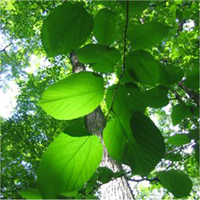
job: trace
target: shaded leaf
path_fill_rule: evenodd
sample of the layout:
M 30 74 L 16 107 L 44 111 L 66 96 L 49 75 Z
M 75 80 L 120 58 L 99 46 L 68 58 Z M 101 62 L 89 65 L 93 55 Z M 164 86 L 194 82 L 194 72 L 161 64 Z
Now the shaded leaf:
M 65 129 L 63 132 L 68 134 L 69 135 L 73 137 L 79 137 L 92 135 L 86 128 L 81 125 L 71 125 L 73 126 L 69 126 L 66 128 Z
M 182 79 L 184 74 L 181 68 L 169 66 L 162 64 L 160 64 L 160 72 L 159 83 L 163 85 L 168 86 L 172 84 L 177 83 Z
M 87 13 L 82 4 L 83 3 L 78 3 L 66 2 L 60 6 L 55 9 L 46 19 L 43 24 L 42 30 L 41 35 L 42 33 L 42 40 L 43 46 L 49 57 L 63 54 L 67 54 L 76 49 L 80 47 L 86 40 L 90 34 L 92 30 L 93 26 L 93 20 L 91 16 Z
M 116 33 L 117 13 L 116 15 L 116 13 L 109 10 L 105 8 L 101 10 L 97 13 L 97 14 L 94 20 L 94 30 L 93 30 L 95 38 L 98 40 L 98 43 L 106 45 L 110 45 L 111 44 L 115 41 Z
M 191 139 L 195 139 L 195 140 L 199 138 L 199 130 L 197 129 L 195 130 L 190 130 L 189 134 L 188 135 L 189 138 Z
M 191 140 L 189 139 L 188 135 L 184 134 L 176 134 L 176 135 L 169 137 L 167 141 L 168 143 L 173 145 L 180 146 L 184 145 L 185 144 L 190 143 Z
M 38 187 L 41 193 L 43 198 L 54 198 L 60 194 L 74 194 L 90 179 L 100 163 L 102 156 L 103 150 L 102 145 L 99 138 L 96 136 L 72 137 L 63 133 L 61 133 L 50 145 L 47 150 L 44 154 L 41 161 L 38 172 Z
M 168 34 L 170 27 L 162 24 L 158 22 L 149 22 L 142 25 L 135 25 L 131 26 L 128 32 L 128 38 L 130 39 L 132 48 L 135 49 L 144 49 L 149 48 L 155 45 L 160 43 Z M 143 3 L 142 1 L 141 3 Z
M 194 90 L 198 90 L 199 88 L 199 77 L 200 75 L 198 67 L 197 69 L 192 70 L 192 71 L 187 73 L 186 75 L 186 79 L 184 83 L 187 87 L 192 89 Z
M 159 66 L 153 57 L 149 52 L 142 50 L 138 50 L 129 54 L 126 59 L 126 69 L 132 78 L 137 81 L 145 84 L 154 86 L 158 83 L 159 75 Z
M 163 158 L 171 161 L 181 161 L 182 159 L 182 157 L 180 153 L 171 153 L 167 155 Z
M 192 183 L 188 176 L 180 171 L 170 170 L 172 171 L 160 172 L 159 174 L 159 178 L 163 187 L 165 188 L 170 192 L 177 198 L 181 198 L 184 197 L 189 196 L 190 193 L 192 189 Z
M 131 167 L 133 174 L 138 174 L 144 176 L 148 175 L 152 171 L 159 161 L 163 156 L 165 147 L 163 138 L 160 132 L 150 119 L 141 113 L 135 112 L 131 117 L 131 122 L 129 116 L 125 115 L 109 121 L 104 131 L 103 136 L 106 147 L 111 157 L 112 157 L 118 161 L 128 165 Z
M 145 100 L 147 105 L 154 108 L 158 108 L 166 106 L 169 102 L 169 99 L 167 97 L 168 91 L 166 87 L 162 86 L 158 86 L 150 90 L 145 91 L 144 94 Z
M 77 118 L 85 115 L 91 112 L 98 107 L 103 97 L 104 90 L 103 89 L 103 81 L 102 77 L 93 73 L 87 72 L 83 72 L 74 74 L 54 84 L 45 90 L 45 91 L 42 95 L 39 105 L 43 108 L 43 110 L 53 117 L 57 119 L 63 120 L 67 120 Z
M 23 198 L 28 199 L 42 199 L 42 198 L 39 191 L 37 190 L 39 189 L 33 188 L 28 188 L 30 189 L 26 189 L 19 192 L 19 193 Z
M 99 176 L 98 180 L 103 183 L 106 183 L 110 181 L 114 176 L 114 172 L 110 169 L 106 167 L 101 167 L 98 169 L 99 175 Z
M 91 64 L 92 69 L 99 72 L 113 72 L 114 70 L 114 66 L 120 59 L 121 58 L 120 53 L 117 49 L 102 45 L 98 44 L 89 44 L 78 50 L 77 53 L 79 61 L 86 64 Z
M 171 114 L 173 125 L 177 125 L 179 123 L 184 119 L 188 117 L 191 117 L 192 115 L 191 110 L 190 112 L 190 107 L 185 105 L 186 104 L 180 103 L 182 104 L 179 104 L 173 107 L 172 113 Z
M 146 107 L 144 102 L 144 98 L 143 94 L 137 86 L 131 83 L 128 83 L 124 85 L 119 85 L 115 98 L 114 102 L 113 107 L 114 112 L 119 116 L 125 113 L 130 112 L 139 111 L 144 112 Z M 115 92 L 116 85 L 113 86 L 108 89 L 108 90 L 106 98 L 106 101 L 108 109 L 110 109 L 112 101 L 113 101 L 113 96 Z

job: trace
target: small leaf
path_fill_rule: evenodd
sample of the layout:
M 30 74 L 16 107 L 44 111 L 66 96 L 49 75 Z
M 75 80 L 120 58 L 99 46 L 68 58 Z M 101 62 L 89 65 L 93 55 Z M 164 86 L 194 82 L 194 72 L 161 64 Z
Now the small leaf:
M 186 75 L 186 79 L 184 83 L 187 87 L 192 89 L 194 90 L 198 90 L 199 88 L 199 78 L 200 74 L 199 73 L 199 69 L 197 69 L 199 68 L 195 69 L 192 71 L 187 73 Z
M 144 102 L 144 98 L 143 94 L 137 86 L 131 83 L 128 83 L 124 85 L 119 85 L 115 98 L 114 102 L 113 107 L 114 112 L 119 116 L 125 113 L 130 112 L 139 111 L 144 112 L 146 107 Z M 110 109 L 111 105 L 112 102 L 114 97 L 113 96 L 115 92 L 116 85 L 112 86 L 113 87 L 108 88 L 107 96 L 106 97 L 107 108 Z
M 68 1 L 55 9 L 44 21 L 41 33 L 42 35 L 42 40 L 43 46 L 49 57 L 63 54 L 67 54 L 74 50 L 78 49 L 86 40 L 90 34 L 92 30 L 93 26 L 93 20 L 90 14 L 88 14 L 81 3 L 73 3 Z
M 159 75 L 159 66 L 155 60 L 149 52 L 142 50 L 138 50 L 129 54 L 126 59 L 126 69 L 132 78 L 137 81 L 145 84 L 154 86 L 158 83 Z
M 190 130 L 189 135 L 188 133 L 188 137 L 191 139 L 195 139 L 196 141 L 199 137 L 199 130 L 197 129 L 195 130 Z
M 182 157 L 180 153 L 171 153 L 167 155 L 164 157 L 164 159 L 172 161 L 181 161 L 182 159 Z
M 170 192 L 177 198 L 182 198 L 188 196 L 189 196 L 190 193 L 192 189 L 192 183 L 188 176 L 180 171 L 170 170 L 172 171 L 160 172 L 158 178 L 160 179 L 162 186 L 168 190 Z
M 150 119 L 139 112 L 132 113 L 131 121 L 129 116 L 125 115 L 109 121 L 105 129 L 104 130 L 103 137 L 105 144 L 110 156 L 116 160 L 130 166 L 132 170 L 133 174 L 137 174 L 139 175 L 146 176 L 152 171 L 159 161 L 163 156 L 165 147 L 164 144 L 164 140 L 160 132 Z
M 66 127 L 64 131 L 63 132 L 68 134 L 69 135 L 73 137 L 79 137 L 92 135 L 86 128 L 81 125 L 74 125 Z
M 162 86 L 158 86 L 150 90 L 145 91 L 144 94 L 145 100 L 147 105 L 154 108 L 158 108 L 166 106 L 169 102 L 169 99 L 167 97 L 168 91 L 166 87 Z
M 91 64 L 92 69 L 99 72 L 112 72 L 114 71 L 114 67 L 119 60 L 120 62 L 121 55 L 120 57 L 120 52 L 116 49 L 115 48 L 102 45 L 98 44 L 89 44 L 78 50 L 77 53 L 79 61 L 86 64 Z
M 171 114 L 173 125 L 177 125 L 178 124 L 184 119 L 188 117 L 191 117 L 192 115 L 191 110 L 190 112 L 190 107 L 185 105 L 186 104 L 180 103 L 182 104 L 179 104 L 173 107 L 172 113 Z
M 128 38 L 130 39 L 132 48 L 135 49 L 144 49 L 149 48 L 155 45 L 160 43 L 168 34 L 170 27 L 157 22 L 149 22 L 142 25 L 137 25 L 131 26 L 128 32 Z M 143 3 L 142 1 L 141 3 Z
M 189 139 L 188 135 L 184 134 L 177 134 L 173 136 L 172 136 L 169 138 L 168 138 L 167 142 L 170 144 L 178 146 L 181 146 L 185 144 L 190 143 L 191 140 Z
M 166 86 L 173 85 L 171 84 L 178 83 L 182 79 L 184 74 L 182 70 L 181 69 L 181 68 L 169 66 L 161 64 L 160 65 L 160 72 L 159 83 Z
M 96 136 L 72 137 L 63 133 L 61 133 L 50 145 L 47 150 L 44 154 L 41 161 L 38 172 L 38 179 L 37 181 L 39 190 L 41 193 L 43 198 L 52 199 L 61 194 L 74 194 L 90 179 L 100 163 L 102 156 L 103 150 L 102 145 L 99 138 Z
M 41 195 L 40 194 L 40 193 L 37 188 L 29 188 L 24 190 L 23 190 L 18 193 L 24 198 L 27 199 L 42 199 Z
M 99 175 L 99 176 L 98 180 L 103 183 L 108 183 L 114 176 L 114 172 L 110 169 L 106 167 L 101 167 L 98 169 Z
M 98 107 L 103 97 L 104 90 L 103 89 L 103 81 L 102 77 L 93 73 L 89 72 L 83 72 L 74 74 L 58 82 L 46 89 L 41 98 L 39 104 L 43 109 L 46 112 L 53 117 L 60 120 L 68 120 L 80 117 L 85 115 L 91 112 Z
M 110 45 L 115 41 L 116 35 L 116 31 L 117 15 L 116 13 L 109 10 L 105 8 L 101 10 L 100 10 L 97 14 L 94 20 L 94 35 L 98 41 L 98 43 L 106 45 Z

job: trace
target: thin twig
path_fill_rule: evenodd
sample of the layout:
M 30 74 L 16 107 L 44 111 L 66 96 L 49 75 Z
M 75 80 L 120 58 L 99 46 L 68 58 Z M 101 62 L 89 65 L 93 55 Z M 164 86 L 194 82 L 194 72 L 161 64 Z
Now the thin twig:
M 11 43 L 6 46 L 1 50 L 0 51 L 1 52 L 5 52 L 6 48 L 7 48 L 13 44 L 14 43 Z
M 123 64 L 122 71 L 120 76 L 116 87 L 114 91 L 113 98 L 110 109 L 109 110 L 106 116 L 106 120 L 109 115 L 112 110 L 113 112 L 113 107 L 116 97 L 117 92 L 122 78 L 123 78 L 124 73 L 126 66 L 126 53 L 127 47 L 126 49 L 127 43 L 126 45 L 127 41 L 127 32 L 128 28 L 129 14 L 129 1 L 127 1 L 126 14 L 125 32 L 124 33 L 124 41 L 123 56 Z

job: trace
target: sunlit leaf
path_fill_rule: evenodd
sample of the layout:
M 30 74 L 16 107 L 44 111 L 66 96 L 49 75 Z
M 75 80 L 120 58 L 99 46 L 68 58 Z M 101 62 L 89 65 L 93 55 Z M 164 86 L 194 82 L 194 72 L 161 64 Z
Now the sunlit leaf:
M 74 74 L 58 82 L 46 89 L 41 98 L 39 104 L 48 114 L 57 119 L 63 120 L 67 120 L 77 118 L 85 115 L 91 112 L 98 107 L 103 97 L 104 90 L 103 89 L 103 80 L 101 76 L 88 72 L 83 72 Z
M 90 179 L 100 163 L 102 158 L 103 148 L 100 139 L 96 136 L 72 137 L 66 134 L 61 133 L 50 145 L 45 153 L 42 158 L 38 172 L 38 187 L 41 193 L 43 198 L 51 199 L 62 193 L 69 193 L 76 194 L 72 191 L 77 191 Z
M 86 64 L 91 64 L 92 69 L 99 72 L 112 72 L 114 71 L 114 67 L 121 57 L 120 53 L 117 49 L 102 45 L 96 44 L 89 44 L 78 50 L 77 53 L 79 61 Z
M 49 57 L 63 54 L 67 54 L 72 51 L 75 50 L 83 44 L 91 33 L 93 26 L 93 21 L 92 17 L 88 14 L 81 3 L 76 3 L 68 1 L 55 9 L 46 19 L 43 24 L 42 31 L 42 40 L 43 46 Z
M 190 179 L 189 179 L 187 175 L 180 171 L 171 170 L 171 171 L 160 172 L 158 177 L 159 177 L 160 180 L 163 187 L 165 188 L 170 192 L 177 198 L 182 198 L 188 196 L 189 196 L 190 193 L 192 189 L 192 183 Z
M 33 188 L 28 188 L 30 189 L 26 189 L 19 192 L 19 193 L 23 198 L 28 199 L 42 199 L 42 198 L 39 191 L 37 190 L 39 189 Z

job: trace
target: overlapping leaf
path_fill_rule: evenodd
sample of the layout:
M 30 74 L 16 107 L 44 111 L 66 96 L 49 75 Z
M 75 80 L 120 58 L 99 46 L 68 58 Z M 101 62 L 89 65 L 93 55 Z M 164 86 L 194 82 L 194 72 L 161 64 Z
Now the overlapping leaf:
M 145 91 L 144 94 L 145 100 L 147 105 L 154 108 L 159 108 L 165 106 L 169 103 L 169 99 L 167 97 L 168 91 L 166 87 L 162 86 L 158 86 L 150 90 Z
M 158 64 L 150 53 L 146 51 L 142 50 L 138 50 L 129 54 L 126 59 L 126 70 L 134 80 L 135 80 L 142 83 L 154 86 L 158 83 L 159 77 L 159 66 Z
M 142 25 L 135 25 L 130 27 L 128 34 L 128 38 L 130 39 L 131 43 L 133 49 L 144 49 L 149 48 L 155 45 L 160 43 L 167 35 L 169 31 L 169 27 L 158 22 L 149 22 Z M 142 1 L 141 3 L 143 3 Z
M 120 53 L 117 49 L 102 45 L 96 44 L 89 44 L 78 50 L 77 53 L 79 61 L 86 64 L 91 64 L 92 69 L 99 72 L 112 72 L 114 71 L 114 67 L 115 65 L 120 59 L 121 58 Z
M 93 26 L 93 20 L 91 16 L 86 11 L 81 3 L 74 3 L 69 1 L 56 8 L 46 19 L 43 24 L 42 31 L 42 40 L 43 46 L 49 57 L 63 54 L 67 54 L 76 49 L 80 47 L 86 40 L 90 34 L 92 30 Z
M 23 190 L 18 193 L 24 198 L 27 199 L 42 199 L 40 192 L 39 193 L 38 189 L 34 188 L 29 188 L 24 190 Z
M 99 165 L 102 158 L 103 148 L 100 139 L 96 136 L 72 137 L 63 133 L 61 133 L 50 145 L 45 153 L 42 158 L 38 172 L 38 182 L 37 180 L 39 190 L 41 193 L 43 198 L 50 199 L 56 198 L 60 194 L 75 195 L 80 188 L 89 180 Z
M 168 138 L 167 142 L 173 145 L 179 146 L 189 143 L 191 141 L 187 135 L 185 134 L 177 134 Z
M 108 45 L 112 44 L 115 40 L 116 35 L 116 31 L 117 15 L 116 13 L 109 10 L 105 8 L 105 9 L 100 10 L 96 16 L 94 20 L 94 35 L 100 44 Z
M 188 196 L 189 196 L 190 193 L 192 189 L 192 183 L 190 179 L 189 179 L 187 175 L 180 171 L 171 170 L 171 171 L 160 172 L 158 177 L 159 177 L 160 180 L 163 187 L 165 188 L 170 192 L 177 198 L 182 198 Z
M 103 89 L 103 80 L 101 76 L 94 74 L 90 72 L 83 72 L 76 74 L 74 74 L 58 82 L 46 89 L 41 98 L 39 104 L 48 114 L 57 119 L 63 120 L 67 120 L 77 118 L 85 115 L 93 111 L 97 107 L 98 107 L 103 97 L 104 90 Z
M 160 132 L 149 118 L 139 112 L 135 112 L 131 117 L 131 121 L 130 116 L 126 115 L 121 116 L 108 122 L 103 135 L 104 141 L 107 149 L 111 157 L 112 157 L 118 161 L 128 165 L 131 167 L 133 174 L 138 174 L 144 176 L 148 175 L 154 168 L 163 156 L 165 147 L 164 146 L 164 140 Z

